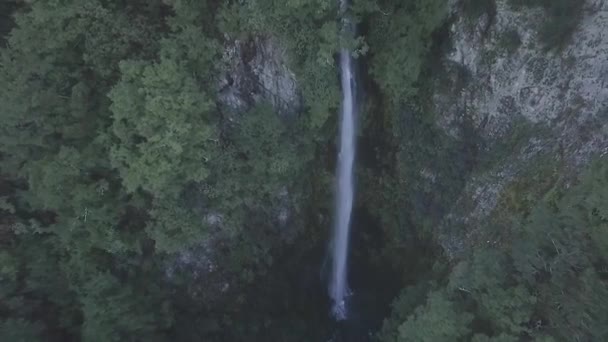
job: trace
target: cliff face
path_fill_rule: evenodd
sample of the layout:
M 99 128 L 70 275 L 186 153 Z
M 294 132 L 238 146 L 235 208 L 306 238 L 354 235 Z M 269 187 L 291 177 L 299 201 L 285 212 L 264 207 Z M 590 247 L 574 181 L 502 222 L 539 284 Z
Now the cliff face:
M 492 161 L 480 163 L 468 178 L 459 199 L 455 202 L 439 228 L 440 241 L 448 256 L 455 257 L 473 243 L 501 244 L 501 234 L 491 236 L 481 227 L 498 224 L 501 210 L 512 209 L 508 201 L 522 201 L 541 196 L 558 182 L 567 186 L 594 155 L 608 153 L 608 34 L 608 2 L 603 0 L 587 1 L 582 8 L 580 21 L 570 40 L 562 48 L 549 50 L 538 40 L 538 28 L 545 14 L 542 8 L 519 10 L 510 7 L 507 0 L 496 0 L 496 12 L 485 14 L 473 21 L 465 16 L 454 4 L 454 17 L 458 18 L 451 26 L 452 51 L 446 56 L 445 66 L 448 71 L 449 86 L 438 87 L 433 97 L 438 126 L 448 134 L 458 139 L 465 139 L 462 128 L 465 121 L 473 128 L 481 139 L 479 146 L 482 154 Z M 454 226 L 466 227 L 455 232 Z
M 295 74 L 288 66 L 287 54 L 284 47 L 280 44 L 276 38 L 270 37 L 255 36 L 245 40 L 234 40 L 227 37 L 224 48 L 223 59 L 223 68 L 219 84 L 218 99 L 227 111 L 240 112 L 247 110 L 255 103 L 265 101 L 270 103 L 277 112 L 284 115 L 294 114 L 300 110 L 301 100 Z

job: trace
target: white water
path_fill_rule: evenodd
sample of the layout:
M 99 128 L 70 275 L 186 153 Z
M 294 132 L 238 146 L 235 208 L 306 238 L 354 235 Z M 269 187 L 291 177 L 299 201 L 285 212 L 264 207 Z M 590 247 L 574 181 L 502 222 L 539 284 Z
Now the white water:
M 347 273 L 347 263 L 351 215 L 354 189 L 353 178 L 353 167 L 355 156 L 355 111 L 356 107 L 353 88 L 354 82 L 352 65 L 353 61 L 350 52 L 346 49 L 342 49 L 340 53 L 341 84 L 343 94 L 341 110 L 340 143 L 340 151 L 338 157 L 337 180 L 336 211 L 334 234 L 332 242 L 333 254 L 333 266 L 329 288 L 329 294 L 333 301 L 333 313 L 336 319 L 342 320 L 347 318 L 347 307 L 345 301 L 348 294 Z M 349 24 L 346 20 L 344 26 L 348 29 Z M 341 2 L 343 8 L 345 3 Z

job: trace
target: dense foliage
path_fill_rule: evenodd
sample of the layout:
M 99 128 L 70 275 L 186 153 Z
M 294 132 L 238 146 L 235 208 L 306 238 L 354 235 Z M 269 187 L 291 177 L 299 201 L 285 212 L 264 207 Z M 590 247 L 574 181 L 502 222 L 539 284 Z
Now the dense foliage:
M 585 174 L 579 185 L 565 191 L 556 192 L 536 205 L 527 216 L 512 219 L 512 239 L 500 246 L 480 246 L 471 252 L 469 256 L 454 266 L 447 276 L 441 275 L 438 281 L 406 288 L 394 304 L 395 312 L 390 320 L 386 321 L 381 335 L 385 341 L 452 341 L 462 340 L 483 341 L 519 341 L 523 339 L 538 341 L 560 341 L 564 340 L 591 341 L 605 340 L 608 336 L 608 285 L 606 281 L 606 216 L 604 212 L 608 206 L 605 190 L 608 180 L 608 161 L 604 157 Z M 423 331 L 424 335 L 418 336 L 418 331 Z
M 0 3 L 0 329 L 0 341 L 325 341 L 332 333 L 323 298 L 316 290 L 331 218 L 331 176 L 340 93 L 334 55 L 342 47 L 350 48 L 362 64 L 361 83 L 369 92 L 368 104 L 361 114 L 362 138 L 374 145 L 361 157 L 359 202 L 380 227 L 374 244 L 368 245 L 372 268 L 384 268 L 395 288 L 402 288 L 377 338 L 383 341 L 513 341 L 521 339 L 599 341 L 607 339 L 606 224 L 608 165 L 601 159 L 577 186 L 564 192 L 558 189 L 523 215 L 513 215 L 511 240 L 498 248 L 479 247 L 453 266 L 432 249 L 435 221 L 459 192 L 476 152 L 474 144 L 456 142 L 435 127 L 428 105 L 429 80 L 449 13 L 446 0 L 355 0 L 345 13 L 361 28 L 356 36 L 341 36 L 337 2 L 321 0 L 52 0 L 16 0 Z M 289 66 L 297 78 L 303 107 L 295 116 L 282 115 L 268 101 L 254 101 L 245 110 L 233 112 L 220 105 L 217 92 L 227 44 L 272 36 L 285 47 Z M 558 19 L 571 7 L 536 1 Z M 424 168 L 438 170 L 433 187 L 426 187 Z M 464 1 L 473 14 L 489 1 Z
M 303 116 L 301 122 L 284 122 L 268 104 L 260 103 L 235 124 L 225 125 L 225 115 L 216 104 L 216 78 L 220 63 L 222 35 L 217 22 L 221 10 L 215 4 L 198 1 L 129 1 L 76 0 L 72 1 L 35 1 L 3 6 L 14 11 L 14 28 L 6 36 L 6 45 L 1 51 L 0 81 L 3 89 L 1 118 L 2 198 L 2 340 L 85 340 L 89 341 L 164 340 L 174 335 L 188 335 L 175 318 L 184 315 L 174 291 L 184 290 L 188 270 L 179 270 L 188 254 L 218 260 L 220 272 L 211 272 L 216 283 L 229 282 L 235 285 L 234 291 L 223 295 L 232 298 L 232 312 L 238 311 L 247 284 L 267 270 L 284 236 L 276 233 L 276 212 L 307 193 L 308 172 L 315 146 L 301 137 L 318 129 L 308 123 L 309 116 Z M 197 305 L 204 311 L 224 311 L 222 302 L 214 306 L 202 299 Z M 9 15 L 2 17 L 3 27 L 13 24 Z M 293 213 L 301 226 L 306 225 L 298 213 Z M 235 21 L 240 13 L 224 13 Z M 207 297 L 221 294 L 208 289 Z

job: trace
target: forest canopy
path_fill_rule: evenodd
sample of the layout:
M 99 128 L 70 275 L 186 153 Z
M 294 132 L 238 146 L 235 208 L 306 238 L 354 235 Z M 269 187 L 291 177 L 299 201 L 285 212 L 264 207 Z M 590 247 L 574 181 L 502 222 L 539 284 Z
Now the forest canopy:
M 399 288 L 375 341 L 608 341 L 608 161 L 599 157 L 574 187 L 556 187 L 525 212 L 511 215 L 510 240 L 499 248 L 478 246 L 456 263 L 446 260 L 439 252 L 423 255 L 413 269 L 421 271 L 415 281 L 407 280 L 403 249 L 435 243 L 425 211 L 416 211 L 419 175 L 412 172 L 422 159 L 446 162 L 459 151 L 432 124 L 424 104 L 438 38 L 450 19 L 447 0 L 353 0 L 346 14 L 361 28 L 355 37 L 340 36 L 337 2 L 319 0 L 14 0 L 0 3 L 0 309 L 0 341 L 313 341 L 330 338 L 333 329 L 322 304 L 291 298 L 298 269 L 317 279 L 322 262 L 309 257 L 324 247 L 332 212 L 332 177 L 340 93 L 335 53 L 348 47 L 361 66 L 364 86 L 371 88 L 369 105 L 361 114 L 361 125 L 380 131 L 385 150 L 375 170 L 361 170 L 362 198 L 374 200 L 367 210 L 383 227 L 382 245 L 369 250 L 394 273 L 393 282 Z M 284 47 L 288 66 L 297 80 L 302 104 L 296 115 L 286 115 L 269 100 L 252 100 L 244 110 L 231 111 L 218 100 L 219 79 L 226 66 L 226 49 L 233 42 L 252 42 L 258 37 L 273 37 Z M 452 180 L 463 170 L 458 165 L 439 174 L 442 197 L 454 196 Z M 415 108 L 411 126 L 404 125 L 404 107 Z M 528 6 L 545 6 L 558 18 L 563 7 L 535 3 Z M 542 27 L 543 36 L 553 43 L 552 23 Z

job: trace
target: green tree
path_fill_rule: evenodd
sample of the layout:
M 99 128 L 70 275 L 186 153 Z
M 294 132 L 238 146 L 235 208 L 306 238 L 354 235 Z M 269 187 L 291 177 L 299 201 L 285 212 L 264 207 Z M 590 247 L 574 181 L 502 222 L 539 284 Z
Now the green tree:
M 123 255 L 140 250 L 136 227 L 142 225 L 131 214 L 135 203 L 124 193 L 109 160 L 109 128 L 112 119 L 106 94 L 119 75 L 118 62 L 127 57 L 142 59 L 152 57 L 157 45 L 151 36 L 158 27 L 158 13 L 146 6 L 134 10 L 137 1 L 128 4 L 110 1 L 83 0 L 63 1 L 30 1 L 15 16 L 16 26 L 8 37 L 8 46 L 0 51 L 0 83 L 5 90 L 0 95 L 4 107 L 0 111 L 0 171 L 18 185 L 11 197 L 11 205 L 18 219 L 12 222 L 8 248 L 18 260 L 19 281 L 8 295 L 7 302 L 20 303 L 9 308 L 8 317 L 34 317 L 53 329 L 48 331 L 43 340 L 74 338 L 80 334 L 81 305 L 77 294 L 91 270 L 112 268 L 110 255 Z
M 536 303 L 536 299 L 524 285 L 510 286 L 513 282 L 509 273 L 508 255 L 501 251 L 486 249 L 479 249 L 474 252 L 471 260 L 462 262 L 455 267 L 450 276 L 449 289 L 470 294 L 478 305 L 477 314 L 492 324 L 495 331 L 509 333 L 515 335 L 528 331 L 526 327 L 532 316 Z
M 428 290 L 428 284 L 421 282 L 415 285 L 407 287 L 402 290 L 400 294 L 391 305 L 393 310 L 390 317 L 385 319 L 381 330 L 378 335 L 378 339 L 384 342 L 395 342 L 399 341 L 399 326 L 403 324 L 414 311 L 417 308 L 425 302 Z
M 375 81 L 379 84 L 389 103 L 396 105 L 401 105 L 411 96 L 416 94 L 416 83 L 425 65 L 425 59 L 433 42 L 432 35 L 443 23 L 447 15 L 447 2 L 443 0 L 417 0 L 404 2 L 386 1 L 379 1 L 378 5 L 381 10 L 370 17 L 370 25 L 371 31 L 366 38 L 371 52 L 370 69 Z
M 417 308 L 413 314 L 402 324 L 398 327 L 399 335 L 397 341 L 401 341 L 405 342 L 410 341 L 424 342 L 458 341 L 462 340 L 468 336 L 470 332 L 470 324 L 473 318 L 471 314 L 460 311 L 456 305 L 448 299 L 445 293 L 441 292 L 433 292 L 428 295 L 426 304 Z
M 86 283 L 82 290 L 82 302 L 84 319 L 82 335 L 83 341 L 135 341 L 139 340 L 154 341 L 163 341 L 161 331 L 171 323 L 168 319 L 168 307 L 164 304 L 156 302 L 155 298 L 145 291 L 137 291 L 128 286 L 121 285 L 119 280 L 108 273 L 93 275 Z
M 109 95 L 113 102 L 111 109 L 113 113 L 113 131 L 118 139 L 111 152 L 112 163 L 120 172 L 126 189 L 131 192 L 141 189 L 160 197 L 171 196 L 178 194 L 182 186 L 190 181 L 202 181 L 208 176 L 208 170 L 204 163 L 212 156 L 209 150 L 210 141 L 216 138 L 217 134 L 211 125 L 210 111 L 212 107 L 211 103 L 188 72 L 178 61 L 164 59 L 159 63 L 150 65 L 140 62 L 121 62 L 122 78 Z

